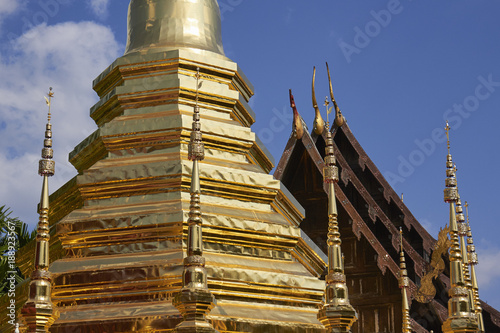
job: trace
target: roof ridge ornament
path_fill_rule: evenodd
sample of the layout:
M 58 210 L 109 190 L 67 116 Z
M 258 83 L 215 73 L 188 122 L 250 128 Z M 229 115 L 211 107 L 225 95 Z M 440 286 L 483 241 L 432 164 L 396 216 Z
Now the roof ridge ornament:
M 334 125 L 337 127 L 342 127 L 345 122 L 345 117 L 343 116 L 341 111 L 334 97 L 333 90 L 332 82 L 328 64 L 328 62 L 326 62 L 327 72 L 328 72 L 329 86 L 330 96 L 333 103 L 333 105 L 335 109 L 335 116 Z
M 34 269 L 31 275 L 28 298 L 21 310 L 22 316 L 26 324 L 28 333 L 35 332 L 49 332 L 49 328 L 60 315 L 51 300 L 51 274 L 49 270 L 50 261 L 49 258 L 50 234 L 49 215 L 49 194 L 48 177 L 55 175 L 55 163 L 52 159 L 53 157 L 52 140 L 51 109 L 51 101 L 54 95 L 51 87 L 46 97 L 44 97 L 48 106 L 48 120 L 46 126 L 44 145 L 41 154 L 38 173 L 43 177 L 43 180 L 39 210 L 39 220 L 37 228 Z
M 322 117 L 317 103 L 315 91 L 315 85 L 316 69 L 317 68 L 313 67 L 312 89 L 312 101 L 313 107 L 315 111 L 315 116 L 313 124 L 313 132 L 318 135 L 322 134 L 325 128 L 325 122 Z
M 291 89 L 289 89 L 290 107 L 292 108 L 293 114 L 293 133 L 298 140 L 302 139 L 305 129 L 304 122 L 302 118 L 298 112 Z
M 200 110 L 198 105 L 200 82 L 200 72 L 198 67 L 195 77 L 196 77 L 196 96 L 193 117 L 192 129 L 188 151 L 188 158 L 193 162 L 191 184 L 191 198 L 188 224 L 187 255 L 184 259 L 184 267 L 182 279 L 182 288 L 173 298 L 172 303 L 179 311 L 183 317 L 183 321 L 176 326 L 174 332 L 190 333 L 191 332 L 217 332 L 206 318 L 207 315 L 216 304 L 216 299 L 208 288 L 207 279 L 207 275 L 203 253 L 202 220 L 201 205 L 200 201 L 201 193 L 199 165 L 199 161 L 204 160 L 204 145 L 202 141 L 202 136 L 200 118 Z

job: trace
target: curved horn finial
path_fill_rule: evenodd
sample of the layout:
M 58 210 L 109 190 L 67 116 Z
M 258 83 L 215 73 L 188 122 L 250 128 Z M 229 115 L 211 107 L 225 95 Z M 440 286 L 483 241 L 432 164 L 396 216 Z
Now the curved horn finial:
M 315 117 L 313 125 L 313 130 L 315 134 L 320 135 L 324 132 L 325 123 L 322 117 L 317 103 L 315 91 L 315 85 L 316 69 L 314 66 L 313 70 L 312 87 L 312 101 L 313 107 L 315 110 Z
M 340 127 L 345 123 L 345 119 L 340 110 L 336 101 L 334 97 L 333 90 L 332 82 L 328 64 L 327 62 L 326 64 L 328 75 L 329 82 L 330 96 L 332 101 L 335 109 L 335 118 L 334 122 L 335 126 Z
M 296 106 L 292 92 L 291 88 L 289 91 L 290 103 L 290 105 L 293 111 L 293 131 L 297 139 L 301 139 L 304 133 L 304 127 L 302 123 L 301 117 L 297 110 Z

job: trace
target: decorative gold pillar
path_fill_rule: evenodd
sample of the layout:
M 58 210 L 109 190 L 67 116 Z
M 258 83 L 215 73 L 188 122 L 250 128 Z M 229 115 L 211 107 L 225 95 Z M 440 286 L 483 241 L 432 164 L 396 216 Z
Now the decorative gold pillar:
M 328 332 L 350 332 L 351 327 L 357 319 L 357 314 L 355 310 L 349 302 L 348 293 L 344 271 L 344 264 L 341 252 L 341 242 L 337 218 L 338 216 L 335 195 L 335 191 L 334 184 L 339 181 L 334 151 L 332 135 L 329 129 L 328 118 L 326 127 L 327 133 L 325 164 L 323 172 L 324 182 L 329 186 L 328 207 L 329 224 L 327 241 L 328 247 L 328 273 L 326 276 L 326 286 L 324 298 L 324 303 L 318 313 L 318 320 L 326 327 Z M 328 107 L 329 103 L 327 98 L 324 105 L 327 106 L 327 118 L 329 112 Z
M 470 266 L 470 271 L 471 279 L 473 294 L 473 308 L 475 313 L 477 317 L 478 325 L 478 332 L 485 332 L 481 303 L 479 298 L 478 285 L 475 267 L 478 263 L 478 259 L 477 255 L 473 241 L 469 219 L 468 207 L 468 203 L 466 201 L 465 203 L 467 219 L 467 243 L 468 263 Z
M 445 184 L 444 197 L 445 202 L 449 203 L 450 209 L 450 238 L 451 242 L 450 253 L 450 273 L 451 287 L 449 291 L 450 299 L 448 303 L 449 318 L 442 324 L 442 329 L 444 333 L 468 333 L 477 332 L 478 328 L 475 314 L 471 312 L 471 305 L 469 301 L 469 296 L 464 277 L 463 268 L 463 261 L 460 247 L 457 222 L 455 205 L 458 199 L 457 181 L 455 176 L 456 170 L 453 163 L 450 151 L 449 134 L 450 127 L 447 122 L 446 129 L 448 140 L 447 170 L 446 171 L 447 176 Z
M 188 224 L 188 247 L 187 252 L 188 256 L 184 259 L 183 286 L 180 292 L 175 295 L 173 300 L 173 304 L 181 313 L 183 317 L 183 321 L 174 329 L 174 332 L 217 332 L 206 318 L 206 316 L 215 305 L 216 301 L 215 298 L 209 290 L 207 283 L 207 276 L 203 254 L 202 227 L 200 198 L 201 194 L 199 168 L 199 161 L 204 160 L 204 145 L 202 141 L 202 137 L 199 108 L 198 103 L 198 94 L 200 73 L 198 67 L 196 77 L 196 102 L 193 115 L 193 122 L 190 143 L 188 149 L 188 157 L 193 163 L 191 186 L 191 197 L 190 210 Z
M 39 211 L 39 220 L 37 228 L 35 256 L 35 268 L 31 276 L 28 299 L 21 310 L 22 315 L 27 327 L 26 332 L 30 333 L 41 332 L 49 332 L 49 328 L 59 316 L 58 312 L 51 300 L 51 275 L 49 269 L 49 247 L 50 233 L 48 216 L 49 208 L 49 198 L 48 177 L 53 176 L 55 172 L 55 162 L 51 159 L 53 158 L 52 139 L 51 110 L 50 112 L 51 100 L 54 95 L 51 87 L 46 101 L 49 108 L 45 134 L 44 147 L 41 154 L 42 158 L 39 162 L 39 174 L 43 177 L 43 181 Z
M 399 284 L 400 289 L 401 287 L 402 297 L 402 333 L 411 333 L 412 330 L 409 311 L 410 311 L 408 300 L 408 293 L 407 291 L 409 287 L 409 279 L 407 275 L 407 272 L 405 260 L 405 256 L 403 246 L 403 232 L 401 227 L 400 230 L 400 261 Z

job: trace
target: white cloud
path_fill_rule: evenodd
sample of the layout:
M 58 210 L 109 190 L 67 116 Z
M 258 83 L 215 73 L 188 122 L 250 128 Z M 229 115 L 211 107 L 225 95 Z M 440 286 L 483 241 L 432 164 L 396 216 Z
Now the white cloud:
M 3 19 L 7 16 L 13 13 L 20 8 L 23 3 L 23 0 L 0 0 L 0 29 L 3 22 Z
M 33 226 L 36 221 L 36 206 L 39 200 L 41 185 L 41 177 L 37 175 L 37 165 L 43 143 L 47 109 L 43 96 L 47 93 L 50 86 L 54 87 L 55 97 L 52 104 L 52 116 L 54 149 L 56 164 L 56 174 L 50 181 L 51 191 L 55 190 L 76 174 L 74 168 L 67 162 L 69 153 L 79 142 L 96 129 L 96 125 L 89 116 L 89 108 L 98 100 L 91 88 L 91 81 L 116 58 L 121 48 L 110 29 L 101 25 L 90 22 L 73 23 L 68 22 L 52 26 L 41 25 L 32 29 L 11 44 L 13 48 L 0 54 L 0 72 L 2 76 L 0 83 L 0 177 L 0 205 L 4 204 L 12 208 L 13 214 Z
M 108 9 L 110 0 L 88 0 L 91 8 L 94 13 L 98 18 L 103 19 L 107 17 L 108 13 Z
M 500 248 L 490 243 L 485 240 L 481 240 L 480 244 L 476 248 L 478 255 L 479 264 L 476 267 L 476 273 L 478 280 L 480 298 L 484 300 L 492 306 L 496 308 L 500 308 L 500 292 L 498 289 L 497 283 L 500 279 L 500 266 L 498 263 L 500 256 Z
M 2 0 L 0 3 L 0 16 L 5 15 L 11 14 L 12 13 L 18 8 L 20 4 L 20 0 Z
M 477 270 L 478 282 L 481 288 L 489 288 L 491 283 L 500 280 L 500 266 L 498 263 L 500 256 L 500 249 L 496 248 L 477 248 L 478 253 L 479 263 L 476 269 Z M 493 287 L 494 288 L 498 287 L 495 284 Z

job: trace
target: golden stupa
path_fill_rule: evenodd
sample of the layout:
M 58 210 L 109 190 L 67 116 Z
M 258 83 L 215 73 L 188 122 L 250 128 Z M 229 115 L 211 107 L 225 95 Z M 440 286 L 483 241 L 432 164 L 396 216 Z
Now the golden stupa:
M 280 333 L 351 332 L 359 333 L 440 332 L 448 317 L 447 302 L 439 297 L 450 288 L 449 272 L 443 270 L 449 259 L 444 256 L 450 245 L 444 231 L 437 241 L 418 223 L 357 142 L 334 98 L 331 80 L 326 122 L 322 119 L 313 89 L 313 106 L 316 113 L 313 131 L 309 134 L 290 94 L 294 117 L 293 132 L 273 176 L 273 159 L 250 128 L 256 116 L 248 104 L 254 89 L 237 64 L 226 57 L 222 46 L 220 11 L 216 0 L 130 0 L 128 22 L 128 39 L 125 54 L 103 71 L 92 85 L 101 100 L 91 108 L 91 116 L 99 128 L 70 152 L 70 160 L 79 174 L 51 195 L 49 216 L 41 215 L 41 225 L 50 224 L 50 237 L 39 228 L 38 240 L 18 253 L 17 262 L 24 275 L 33 277 L 18 287 L 19 318 L 24 318 L 20 331 L 64 333 L 83 332 L 247 332 Z M 453 229 L 452 267 L 471 265 L 467 319 L 472 322 L 482 312 L 487 333 L 500 328 L 500 313 L 480 301 L 474 272 L 475 254 L 470 236 L 468 261 L 457 253 L 457 235 Z M 32 262 L 43 240 L 50 266 Z M 29 315 L 29 309 L 45 306 L 43 316 Z M 12 326 L 1 325 L 0 332 L 12 332 Z M 464 314 L 452 312 L 450 316 L 462 320 Z M 30 284 L 43 288 L 29 293 Z M 328 115 L 334 109 L 331 131 Z M 49 202 L 41 206 L 44 215 Z M 46 273 L 35 273 L 42 268 Z

